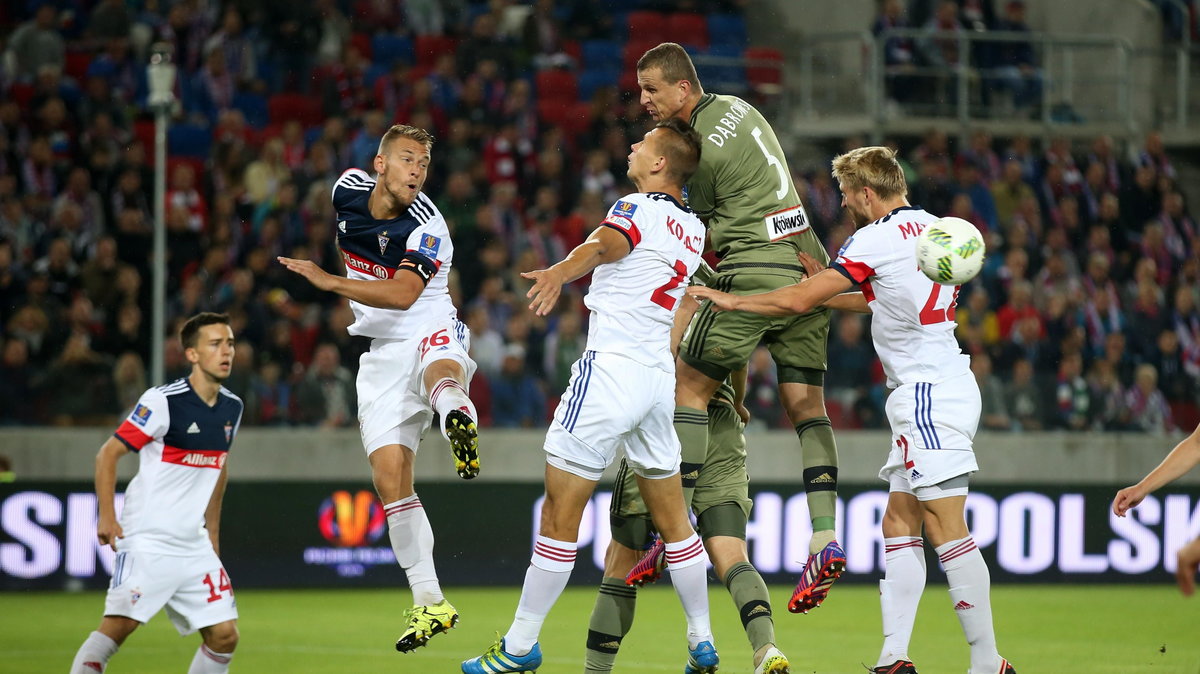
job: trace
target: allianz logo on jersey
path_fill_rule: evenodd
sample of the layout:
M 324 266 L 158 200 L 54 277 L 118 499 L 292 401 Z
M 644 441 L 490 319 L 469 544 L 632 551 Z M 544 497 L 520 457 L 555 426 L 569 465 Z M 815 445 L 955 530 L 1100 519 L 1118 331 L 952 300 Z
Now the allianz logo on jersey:
M 766 215 L 764 221 L 766 238 L 771 241 L 777 240 L 802 233 L 810 228 L 809 220 L 802 205 L 797 206 Z
M 220 469 L 224 467 L 228 454 L 225 450 L 190 450 L 168 446 L 163 448 L 162 458 L 163 462 L 192 467 Z
M 347 266 L 364 273 L 372 275 L 380 279 L 386 279 L 391 278 L 391 274 L 386 266 L 376 263 L 372 263 L 352 255 L 344 250 L 342 252 L 345 263 Z

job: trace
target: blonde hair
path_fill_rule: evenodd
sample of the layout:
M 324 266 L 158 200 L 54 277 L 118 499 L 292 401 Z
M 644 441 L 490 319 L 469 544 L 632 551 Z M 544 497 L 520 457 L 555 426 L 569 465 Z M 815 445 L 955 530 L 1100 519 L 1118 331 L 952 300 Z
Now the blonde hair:
M 421 128 L 402 124 L 395 124 L 388 129 L 381 138 L 377 154 L 383 155 L 391 143 L 398 138 L 407 138 L 425 146 L 427 150 L 431 151 L 435 139 L 433 135 L 427 131 Z
M 890 148 L 879 146 L 871 146 L 858 148 L 837 156 L 833 161 L 833 176 L 843 187 L 852 189 L 869 187 L 882 199 L 906 196 L 908 191 L 904 173 L 896 158 L 897 153 Z
M 639 73 L 650 68 L 658 68 L 661 76 L 666 82 L 673 84 L 685 80 L 689 82 L 693 91 L 703 93 L 695 67 L 689 55 L 681 45 L 673 42 L 664 42 L 646 51 L 637 64 L 637 69 Z

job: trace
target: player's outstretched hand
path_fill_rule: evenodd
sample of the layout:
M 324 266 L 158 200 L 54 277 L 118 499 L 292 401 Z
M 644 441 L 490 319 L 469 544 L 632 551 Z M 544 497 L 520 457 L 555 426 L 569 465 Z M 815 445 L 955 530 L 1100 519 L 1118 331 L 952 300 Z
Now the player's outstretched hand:
M 530 299 L 529 309 L 539 316 L 549 315 L 561 293 L 563 282 L 561 275 L 553 269 L 544 269 L 520 273 L 522 277 L 534 281 L 526 296 Z
M 327 273 L 310 260 L 301 260 L 280 256 L 276 259 L 292 272 L 298 273 L 320 290 L 331 290 L 336 278 Z
M 805 270 L 806 276 L 810 278 L 826 268 L 820 261 L 807 253 L 801 251 L 796 254 L 798 258 Z
M 1112 509 L 1114 514 L 1120 517 L 1124 517 L 1129 510 L 1141 503 L 1147 494 L 1139 485 L 1134 485 L 1120 490 L 1115 497 L 1112 504 Z
M 1195 589 L 1195 578 L 1200 561 L 1200 538 L 1196 538 L 1179 550 L 1178 555 L 1178 564 L 1176 574 L 1177 580 L 1181 593 L 1185 596 L 1193 596 Z
M 109 546 L 116 552 L 116 540 L 124 537 L 123 530 L 119 523 L 114 519 L 100 517 L 97 524 L 97 537 L 100 544 Z
M 735 309 L 735 303 L 737 300 L 737 296 L 715 290 L 711 288 L 703 286 L 692 286 L 687 289 L 687 294 L 701 301 L 709 300 L 716 311 L 730 311 Z

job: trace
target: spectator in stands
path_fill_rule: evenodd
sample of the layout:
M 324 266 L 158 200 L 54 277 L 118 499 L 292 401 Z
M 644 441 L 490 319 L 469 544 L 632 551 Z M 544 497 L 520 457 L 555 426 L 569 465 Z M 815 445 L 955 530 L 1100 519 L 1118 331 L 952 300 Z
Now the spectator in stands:
M 58 30 L 58 19 L 55 6 L 51 3 L 43 3 L 38 6 L 33 18 L 19 26 L 8 40 L 9 50 L 15 62 L 15 75 L 18 81 L 30 82 L 44 66 L 51 66 L 61 69 L 65 63 L 66 44 Z
M 1177 177 L 1177 172 L 1171 160 L 1166 153 L 1161 131 L 1153 130 L 1146 134 L 1143 148 L 1137 157 L 1139 166 L 1149 166 L 1155 169 L 1156 174 L 1168 177 L 1174 181 Z
M 283 160 L 283 141 L 279 138 L 272 138 L 264 144 L 260 158 L 250 163 L 246 168 L 242 181 L 246 191 L 246 199 L 252 204 L 256 205 L 264 202 L 285 182 L 290 179 L 291 174 Z
M 750 413 L 752 425 L 769 429 L 779 428 L 784 422 L 784 415 L 778 399 L 778 380 L 774 360 L 766 347 L 759 345 L 751 355 L 747 368 L 747 375 L 745 405 Z
M 836 330 L 829 340 L 828 351 L 828 369 L 825 383 L 828 397 L 836 399 L 848 410 L 862 407 L 862 401 L 870 401 L 870 394 L 873 383 L 873 371 L 876 361 L 875 352 L 869 337 L 865 337 L 863 318 L 860 314 L 842 313 L 836 320 Z
M 311 364 L 296 390 L 296 422 L 314 425 L 324 428 L 346 427 L 356 423 L 356 392 L 354 378 L 350 371 L 341 364 L 337 348 L 334 344 L 325 343 L 317 346 Z
M 1153 365 L 1145 363 L 1136 367 L 1134 385 L 1126 391 L 1127 422 L 1139 430 L 1159 434 L 1175 430 L 1170 408 L 1163 394 L 1158 388 L 1158 375 Z
M 115 409 L 119 415 L 128 415 L 137 403 L 141 395 L 146 389 L 146 376 L 145 367 L 141 358 L 136 352 L 125 352 L 116 358 L 112 373 L 114 391 L 116 396 Z
M 236 91 L 236 76 L 227 68 L 225 51 L 213 48 L 204 55 L 204 67 L 196 77 L 190 79 L 188 83 L 191 88 L 189 107 L 196 115 L 195 122 L 204 126 L 215 124 L 221 112 L 232 107 L 234 95 Z
M 933 98 L 936 110 L 943 111 L 950 109 L 955 98 L 950 87 L 956 81 L 953 69 L 961 63 L 965 55 L 960 53 L 961 41 L 957 34 L 964 30 L 958 18 L 958 6 L 955 0 L 941 0 L 937 5 L 934 14 L 924 26 L 925 35 L 917 41 L 917 48 L 923 65 L 935 69 Z
M 1150 353 L 1145 362 L 1153 366 L 1158 374 L 1159 388 L 1169 403 L 1194 403 L 1197 390 L 1197 382 L 1185 369 L 1179 338 L 1176 332 L 1168 328 L 1158 333 L 1154 350 Z
M 1008 414 L 1006 395 L 1003 383 L 992 372 L 992 361 L 988 353 L 971 353 L 971 368 L 980 390 L 982 404 L 980 422 L 982 428 L 989 430 L 1005 431 L 1012 430 L 1012 421 Z
M 960 157 L 956 171 L 957 183 L 957 188 L 960 194 L 964 194 L 969 197 L 972 209 L 982 220 L 983 225 L 982 230 L 986 232 L 997 230 L 999 225 L 996 205 L 991 193 L 983 179 L 980 168 L 973 160 Z
M 546 416 L 546 407 L 545 398 L 539 383 L 526 366 L 526 349 L 521 344 L 511 343 L 506 347 L 500 373 L 490 381 L 493 402 L 493 425 L 502 428 L 531 428 L 541 426 Z
M 1028 359 L 1020 358 L 1013 364 L 1011 380 L 1006 388 L 1006 407 L 1011 413 L 1015 429 L 1029 431 L 1040 430 L 1045 427 L 1045 409 L 1042 391 L 1036 379 L 1033 365 Z
M 55 426 L 78 425 L 100 425 L 111 420 L 119 412 L 113 379 L 111 362 L 90 348 L 87 334 L 75 333 L 68 338 L 60 354 L 48 368 L 42 387 L 49 422 Z
M 1161 211 L 1162 203 L 1158 187 L 1158 172 L 1154 165 L 1144 164 L 1137 167 L 1130 182 L 1120 196 L 1123 213 L 1122 218 L 1129 228 L 1128 239 L 1132 242 L 1140 241 L 1142 228 L 1145 223 L 1157 217 Z
M 1053 427 L 1071 430 L 1085 430 L 1090 426 L 1092 419 L 1091 390 L 1082 374 L 1083 363 L 1082 358 L 1078 353 L 1064 355 L 1059 365 L 1055 390 L 1056 406 Z
M 467 80 L 477 69 L 480 62 L 487 60 L 494 61 L 501 78 L 509 78 L 512 68 L 511 57 L 512 51 L 511 46 L 497 35 L 497 17 L 490 13 L 484 13 L 477 16 L 472 23 L 470 35 L 458 45 L 456 55 L 458 74 L 462 80 Z
M 245 29 L 242 13 L 238 6 L 231 4 L 226 6 L 221 16 L 221 28 L 213 33 L 203 46 L 205 54 L 218 50 L 222 52 L 226 68 L 233 78 L 239 91 L 252 91 L 258 88 L 258 70 L 254 39 Z
M 35 404 L 36 396 L 33 382 L 35 371 L 29 360 L 29 348 L 25 341 L 18 337 L 11 336 L 7 339 L 0 340 L 0 426 L 17 425 L 32 425 L 38 422 Z
M 1001 41 L 994 46 L 995 77 L 992 85 L 1011 94 L 1011 103 L 1018 114 L 1037 113 L 1040 107 L 1043 89 L 1043 74 L 1030 40 Z M 1030 34 L 1031 30 L 1026 21 L 1024 0 L 1009 0 L 1005 5 L 1004 17 L 995 26 L 996 30 L 1014 33 Z

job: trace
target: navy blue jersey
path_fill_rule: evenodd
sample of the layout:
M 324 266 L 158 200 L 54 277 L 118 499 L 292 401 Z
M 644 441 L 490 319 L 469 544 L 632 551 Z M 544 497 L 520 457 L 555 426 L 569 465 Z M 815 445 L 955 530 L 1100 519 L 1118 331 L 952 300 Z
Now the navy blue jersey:
M 147 550 L 162 554 L 189 554 L 210 545 L 204 526 L 204 515 L 240 424 L 243 408 L 242 400 L 222 386 L 215 405 L 209 406 L 196 393 L 186 377 L 172 383 L 147 390 L 114 435 L 139 456 L 139 470 L 126 490 L 121 520 L 124 537 L 117 542 L 120 550 Z
M 345 264 L 348 278 L 366 280 L 392 279 L 399 273 L 415 273 L 427 286 L 413 305 L 407 310 L 381 309 L 350 301 L 356 320 L 348 329 L 351 334 L 373 337 L 402 339 L 412 336 L 413 327 L 432 319 L 457 316 L 449 296 L 447 279 L 453 256 L 453 247 L 445 220 L 431 200 L 420 192 L 413 203 L 396 218 L 378 221 L 371 214 L 367 203 L 377 182 L 360 169 L 348 169 L 336 182 L 331 194 L 337 218 L 337 243 Z

